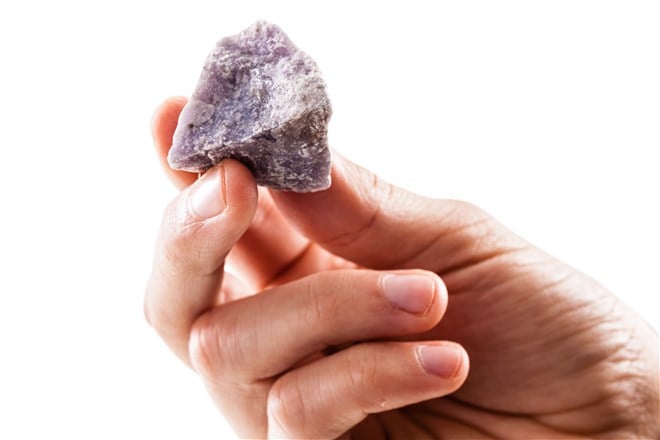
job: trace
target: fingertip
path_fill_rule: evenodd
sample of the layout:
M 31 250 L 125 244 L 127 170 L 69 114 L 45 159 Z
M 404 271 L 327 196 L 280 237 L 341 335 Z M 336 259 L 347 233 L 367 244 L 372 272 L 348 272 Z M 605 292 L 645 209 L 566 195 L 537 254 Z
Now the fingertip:
M 424 344 L 417 347 L 416 352 L 419 363 L 427 374 L 451 381 L 454 387 L 454 391 L 460 387 L 466 379 L 469 371 L 469 356 L 463 347 L 459 344 L 447 341 L 442 341 L 444 342 Z
M 187 102 L 187 98 L 182 96 L 174 96 L 166 99 L 158 105 L 152 117 L 151 124 L 152 137 L 157 138 L 162 134 L 168 134 L 169 132 L 173 132 L 176 127 L 177 120 L 180 113 Z
M 379 278 L 380 290 L 394 308 L 400 309 L 416 315 L 431 317 L 434 324 L 438 322 L 444 313 L 446 306 L 446 288 L 439 276 L 432 272 L 421 270 L 400 270 L 386 272 Z
M 464 383 L 467 379 L 469 373 L 470 367 L 470 360 L 469 356 L 467 352 L 463 346 L 457 343 L 452 343 L 457 351 L 459 359 L 458 366 L 456 371 L 452 379 L 454 382 L 455 390 L 459 389 Z
M 440 319 L 445 313 L 447 308 L 448 302 L 448 290 L 444 281 L 440 276 L 433 272 L 428 272 L 434 278 L 436 288 L 435 295 L 436 301 L 435 299 Z
M 375 178 L 372 174 L 352 163 L 333 151 L 332 155 L 331 178 L 331 183 L 328 188 L 320 191 L 301 193 L 285 191 L 271 190 L 272 197 L 281 211 L 303 234 L 321 244 L 334 241 L 337 237 L 348 237 L 351 232 L 358 231 L 370 223 L 379 202 L 367 188 L 372 186 Z
M 225 159 L 220 163 L 223 169 L 222 184 L 228 208 L 238 208 L 250 212 L 252 216 L 256 211 L 258 199 L 258 189 L 253 175 L 248 168 L 238 161 L 231 159 Z
M 187 102 L 187 98 L 180 96 L 176 96 L 167 99 L 160 104 L 155 111 L 152 117 L 151 124 L 151 132 L 158 159 L 163 169 L 172 183 L 181 190 L 196 181 L 197 174 L 174 170 L 170 167 L 167 161 L 167 156 L 172 144 L 173 136 L 177 126 L 179 115 Z
M 429 319 L 429 322 L 435 325 L 440 321 L 446 312 L 448 300 L 448 295 L 446 286 L 441 277 L 434 272 L 420 269 L 421 270 L 414 270 L 414 272 L 421 274 L 430 279 L 433 284 L 433 297 L 432 302 L 426 314 Z
M 255 213 L 258 202 L 258 192 L 255 180 L 250 171 L 239 162 L 231 159 L 226 159 L 208 170 L 190 187 L 187 207 L 193 218 L 205 221 L 220 216 L 230 215 L 235 223 L 248 225 Z

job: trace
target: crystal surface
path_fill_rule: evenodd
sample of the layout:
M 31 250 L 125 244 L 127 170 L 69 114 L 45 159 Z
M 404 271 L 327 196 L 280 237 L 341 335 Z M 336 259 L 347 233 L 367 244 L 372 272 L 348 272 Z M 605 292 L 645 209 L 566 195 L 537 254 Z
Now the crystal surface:
M 241 162 L 251 170 L 258 184 L 284 190 L 307 192 L 325 189 L 330 185 L 330 155 L 327 138 L 327 127 L 331 114 L 331 107 L 318 66 L 309 56 L 298 49 L 277 25 L 259 21 L 235 36 L 222 38 L 208 57 L 196 88 L 180 115 L 168 161 L 172 168 L 193 172 L 203 172 L 226 158 L 233 158 Z

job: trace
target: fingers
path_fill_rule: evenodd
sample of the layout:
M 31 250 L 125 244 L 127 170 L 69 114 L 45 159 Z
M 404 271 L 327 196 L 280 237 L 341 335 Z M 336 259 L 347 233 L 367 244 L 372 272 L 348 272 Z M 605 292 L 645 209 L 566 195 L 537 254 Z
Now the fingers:
M 444 396 L 457 390 L 465 380 L 469 367 L 468 356 L 460 345 L 448 342 L 405 343 L 401 342 L 376 342 L 356 345 L 333 355 L 296 369 L 280 377 L 273 386 L 268 396 L 268 438 L 336 438 L 360 422 L 369 414 L 382 412 L 427 400 Z
M 411 335 L 427 331 L 436 325 L 446 308 L 447 293 L 440 279 L 434 274 L 417 270 L 380 273 L 366 270 L 343 270 L 319 273 L 213 309 L 197 319 L 192 328 L 189 349 L 192 366 L 202 377 L 216 404 L 241 437 L 263 438 L 266 433 L 266 414 L 259 412 L 258 408 L 265 408 L 269 390 L 274 377 L 319 358 L 325 349 L 366 340 Z
M 181 193 L 166 210 L 158 237 L 152 273 L 147 286 L 145 301 L 145 312 L 147 319 L 165 341 L 184 361 L 188 361 L 187 349 L 190 329 L 193 322 L 201 313 L 215 305 L 223 275 L 224 260 L 231 247 L 247 228 L 256 210 L 257 194 L 255 182 L 249 170 L 236 161 L 227 160 L 206 173 L 203 177 Z
M 317 274 L 217 308 L 200 318 L 194 325 L 190 351 L 193 364 L 198 371 L 216 379 L 223 377 L 251 382 L 276 376 L 307 357 L 333 346 L 357 341 L 414 334 L 431 329 L 437 324 L 445 310 L 447 298 L 444 283 L 434 274 L 421 271 L 382 273 L 364 270 L 344 270 Z
M 331 252 L 367 267 L 376 268 L 401 267 L 407 268 L 418 267 L 437 272 L 445 272 L 521 245 L 521 240 L 509 233 L 483 211 L 467 203 L 449 200 L 433 200 L 414 194 L 385 182 L 370 172 L 333 153 L 333 165 L 332 186 L 327 190 L 314 193 L 295 193 L 272 191 L 274 200 L 285 216 L 291 220 L 306 237 L 320 244 Z

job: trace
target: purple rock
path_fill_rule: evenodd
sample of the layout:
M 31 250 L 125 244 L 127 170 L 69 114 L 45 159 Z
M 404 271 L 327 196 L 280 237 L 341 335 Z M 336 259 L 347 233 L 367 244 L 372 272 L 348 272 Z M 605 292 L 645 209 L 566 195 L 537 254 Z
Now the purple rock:
M 322 190 L 330 186 L 330 156 L 327 139 L 327 125 L 332 112 L 320 72 L 315 62 L 296 47 L 279 27 L 265 22 L 257 22 L 237 35 L 222 39 L 207 59 L 195 91 L 180 115 L 168 161 L 172 168 L 193 172 L 203 172 L 226 158 L 238 159 L 252 171 L 258 184 L 284 190 L 303 192 Z

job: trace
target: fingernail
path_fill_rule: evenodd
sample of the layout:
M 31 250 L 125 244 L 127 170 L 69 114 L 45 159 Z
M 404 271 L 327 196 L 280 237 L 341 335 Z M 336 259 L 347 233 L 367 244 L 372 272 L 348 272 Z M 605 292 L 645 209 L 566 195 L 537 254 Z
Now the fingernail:
M 224 173 L 223 164 L 220 165 L 207 171 L 194 185 L 190 200 L 190 209 L 198 216 L 202 218 L 210 218 L 218 215 L 226 208 L 224 189 Z
M 418 357 L 424 369 L 427 373 L 449 379 L 454 377 L 459 373 L 463 356 L 460 349 L 452 345 L 435 345 L 431 346 L 421 346 L 417 348 Z
M 418 314 L 425 314 L 429 309 L 434 299 L 436 287 L 436 282 L 431 276 L 417 275 L 404 275 L 392 274 L 386 275 L 383 279 L 383 293 L 390 303 L 396 307 L 411 313 Z

